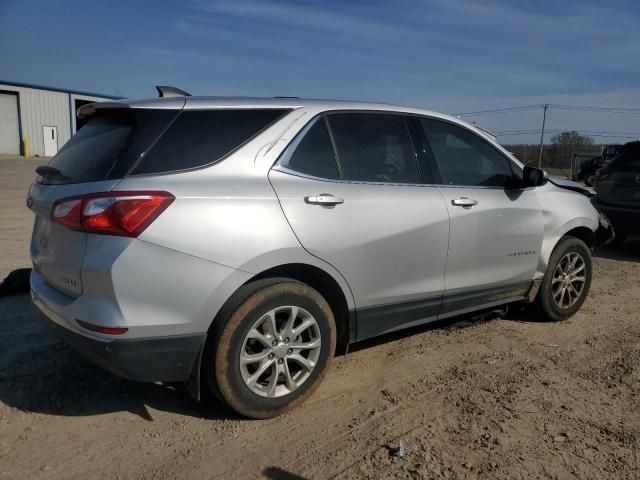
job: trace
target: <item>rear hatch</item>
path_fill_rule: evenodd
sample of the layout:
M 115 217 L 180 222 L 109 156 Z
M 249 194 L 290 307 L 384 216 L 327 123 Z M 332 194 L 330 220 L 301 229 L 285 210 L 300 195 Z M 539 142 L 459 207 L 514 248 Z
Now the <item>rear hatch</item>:
M 599 196 L 599 200 L 603 203 L 624 207 L 632 207 L 640 208 L 640 142 L 632 142 L 624 146 L 621 154 L 600 170 L 597 181 L 596 189 Z
M 50 162 L 30 188 L 27 203 L 36 216 L 30 248 L 34 268 L 50 285 L 71 296 L 79 296 L 82 292 L 81 270 L 85 253 L 87 236 L 85 232 L 72 230 L 52 220 L 52 214 L 55 204 L 61 199 L 97 192 L 109 191 L 131 170 L 175 118 L 184 104 L 182 100 L 171 104 L 165 109 L 130 108 L 125 104 L 111 104 L 85 109 L 90 119 Z

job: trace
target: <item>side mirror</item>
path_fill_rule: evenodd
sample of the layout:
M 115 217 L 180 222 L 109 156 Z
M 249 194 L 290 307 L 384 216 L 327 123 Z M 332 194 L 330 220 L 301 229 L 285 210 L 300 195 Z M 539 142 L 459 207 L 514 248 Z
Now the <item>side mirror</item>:
M 546 183 L 546 179 L 544 170 L 529 166 L 525 166 L 523 170 L 523 185 L 526 187 L 535 187 L 543 185 Z

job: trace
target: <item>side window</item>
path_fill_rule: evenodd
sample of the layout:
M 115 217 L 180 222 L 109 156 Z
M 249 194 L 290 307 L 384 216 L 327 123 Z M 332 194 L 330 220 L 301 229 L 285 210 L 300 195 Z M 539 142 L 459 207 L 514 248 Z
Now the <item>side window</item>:
M 295 171 L 312 176 L 330 179 L 339 179 L 339 174 L 331 141 L 324 118 L 319 118 L 311 128 L 306 133 L 289 159 L 282 164 Z
M 461 127 L 443 121 L 421 118 L 420 122 L 432 151 L 435 162 L 440 174 L 442 184 L 447 185 L 476 186 L 488 186 L 503 187 L 514 177 L 509 160 L 483 139 Z
M 204 166 L 218 161 L 242 145 L 254 136 L 272 124 L 285 114 L 288 110 L 274 109 L 252 109 L 222 110 L 184 110 L 135 168 L 131 174 L 141 174 L 160 173 L 182 170 Z
M 327 117 L 334 140 L 343 180 L 400 183 L 421 183 L 414 148 L 403 116 L 373 113 L 340 113 L 327 115 Z

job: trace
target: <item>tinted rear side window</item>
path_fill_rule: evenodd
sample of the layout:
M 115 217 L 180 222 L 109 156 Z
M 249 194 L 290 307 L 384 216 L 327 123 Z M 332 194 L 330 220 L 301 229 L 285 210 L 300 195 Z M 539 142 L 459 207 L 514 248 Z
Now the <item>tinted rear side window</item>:
M 143 174 L 160 173 L 195 168 L 216 162 L 230 153 L 285 114 L 289 110 L 277 109 L 250 110 L 229 110 L 183 111 L 162 137 L 144 157 L 131 174 Z
M 330 137 L 326 125 L 324 118 L 320 118 L 315 123 L 307 132 L 296 148 L 292 156 L 283 165 L 298 172 L 312 176 L 330 179 L 339 179 L 339 174 Z
M 70 139 L 48 165 L 59 170 L 61 174 L 38 179 L 43 183 L 61 184 L 91 182 L 123 177 L 136 161 L 178 114 L 177 110 L 124 109 L 100 110 Z
M 420 179 L 415 152 L 404 117 L 400 115 L 357 113 L 332 114 L 327 117 L 334 139 L 343 179 L 355 181 L 402 183 L 420 183 Z

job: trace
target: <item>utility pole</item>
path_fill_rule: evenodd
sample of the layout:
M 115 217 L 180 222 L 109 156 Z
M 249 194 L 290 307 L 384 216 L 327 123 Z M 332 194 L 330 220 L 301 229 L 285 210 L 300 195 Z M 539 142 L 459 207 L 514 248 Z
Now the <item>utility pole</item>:
M 525 142 L 524 149 L 524 158 L 523 162 L 526 166 L 527 149 L 527 145 Z
M 538 168 L 541 168 L 542 157 L 543 151 L 543 142 L 544 134 L 546 119 L 546 115 L 548 107 L 548 104 L 544 104 L 543 109 L 544 107 L 543 120 L 541 134 L 540 146 L 539 157 Z

